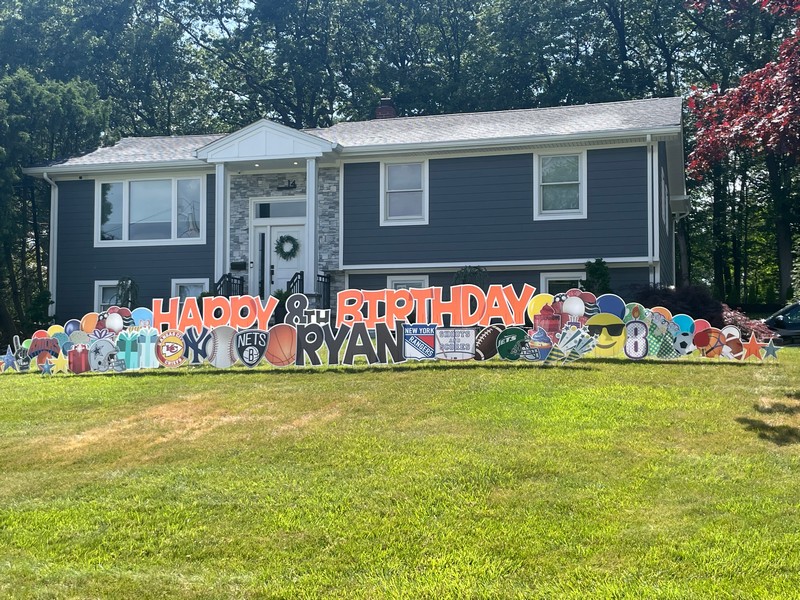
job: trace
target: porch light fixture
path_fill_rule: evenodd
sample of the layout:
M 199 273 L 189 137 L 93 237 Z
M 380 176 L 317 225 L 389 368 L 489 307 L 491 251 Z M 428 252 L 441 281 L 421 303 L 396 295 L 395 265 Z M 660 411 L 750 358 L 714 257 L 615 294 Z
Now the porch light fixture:
M 254 167 L 260 167 L 260 164 L 256 163 L 255 162 Z

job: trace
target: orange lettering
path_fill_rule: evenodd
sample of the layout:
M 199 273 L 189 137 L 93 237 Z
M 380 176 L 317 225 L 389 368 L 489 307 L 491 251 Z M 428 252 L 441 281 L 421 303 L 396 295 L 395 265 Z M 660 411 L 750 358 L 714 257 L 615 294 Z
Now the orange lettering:
M 400 289 L 396 290 L 386 289 L 386 322 L 390 329 L 395 329 L 397 321 L 401 321 L 406 322 L 414 307 L 414 303 L 411 293 L 406 289 Z M 402 304 L 398 303 L 402 300 Z
M 462 289 L 461 300 L 461 326 L 470 327 L 479 324 L 486 310 L 486 296 L 481 288 L 473 284 L 467 284 L 460 286 Z M 470 309 L 475 305 L 475 310 Z
M 202 327 L 202 318 L 200 312 L 199 306 L 195 297 L 186 297 L 181 313 L 180 321 L 177 328 L 185 332 L 190 327 L 194 327 L 197 331 L 201 331 Z
M 512 285 L 508 285 L 503 288 L 507 302 L 513 312 L 513 324 L 522 326 L 525 322 L 525 314 L 529 303 L 536 291 L 536 288 L 526 283 L 522 289 L 519 297 L 516 296 Z
M 157 298 L 152 300 L 153 327 L 160 331 L 167 329 L 176 329 L 178 324 L 178 316 L 180 299 L 177 297 L 168 299 L 169 307 L 167 311 L 162 311 L 162 306 L 163 300 Z M 165 324 L 166 328 L 162 328 Z
M 231 317 L 231 308 L 229 299 L 220 295 L 215 297 L 203 297 L 203 322 L 204 326 L 210 328 L 229 325 Z M 216 315 L 218 309 L 220 312 L 219 316 Z
M 336 323 L 338 328 L 344 324 L 350 324 L 363 321 L 364 317 L 360 310 L 364 302 L 363 294 L 360 290 L 350 289 L 341 291 L 337 295 L 337 310 Z

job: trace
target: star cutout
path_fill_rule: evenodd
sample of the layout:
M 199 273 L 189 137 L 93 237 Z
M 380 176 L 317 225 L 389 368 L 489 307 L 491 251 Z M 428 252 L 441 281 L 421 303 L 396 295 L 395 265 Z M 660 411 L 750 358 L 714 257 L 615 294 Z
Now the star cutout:
M 67 356 L 65 356 L 63 352 L 60 352 L 57 358 L 50 358 L 49 361 L 52 366 L 52 373 L 55 374 L 60 372 L 63 373 L 68 373 L 68 366 L 69 362 Z
M 3 371 L 13 370 L 17 370 L 16 360 L 10 346 L 9 346 L 6 353 L 2 359 Z
M 764 349 L 765 350 L 764 359 L 771 358 L 777 359 L 777 352 L 782 348 L 775 346 L 774 342 L 774 338 L 771 338 L 768 343 Z
M 52 370 L 53 366 L 52 361 L 51 363 L 49 359 L 40 365 L 42 375 L 53 375 Z
M 741 360 L 746 360 L 749 356 L 754 356 L 760 360 L 763 360 L 761 354 L 761 349 L 768 345 L 757 341 L 754 333 L 751 333 L 750 339 L 745 343 L 743 345 L 743 349 L 745 350 L 745 354 Z

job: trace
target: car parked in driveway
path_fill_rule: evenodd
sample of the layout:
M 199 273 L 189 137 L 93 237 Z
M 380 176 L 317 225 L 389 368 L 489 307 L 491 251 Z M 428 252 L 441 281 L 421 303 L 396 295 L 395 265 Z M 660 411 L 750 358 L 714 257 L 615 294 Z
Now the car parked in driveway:
M 785 343 L 796 343 L 800 342 L 800 302 L 796 302 L 783 308 L 764 320 L 764 322 L 770 330 L 778 334 Z

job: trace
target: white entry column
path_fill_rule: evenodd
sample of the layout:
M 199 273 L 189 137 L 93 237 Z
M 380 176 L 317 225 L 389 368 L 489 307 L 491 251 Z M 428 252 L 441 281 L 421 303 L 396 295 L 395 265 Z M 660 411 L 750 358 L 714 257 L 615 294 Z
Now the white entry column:
M 227 244 L 227 232 L 225 218 L 225 208 L 227 201 L 225 197 L 226 187 L 225 183 L 226 177 L 226 171 L 224 162 L 216 163 L 215 172 L 215 200 L 214 205 L 215 209 L 214 244 L 214 269 L 215 275 L 212 284 L 217 282 L 228 269 L 226 252 Z
M 315 294 L 318 258 L 318 238 L 316 213 L 317 205 L 317 166 L 315 158 L 307 158 L 306 163 L 306 185 L 307 197 L 305 239 L 304 290 L 306 294 Z

